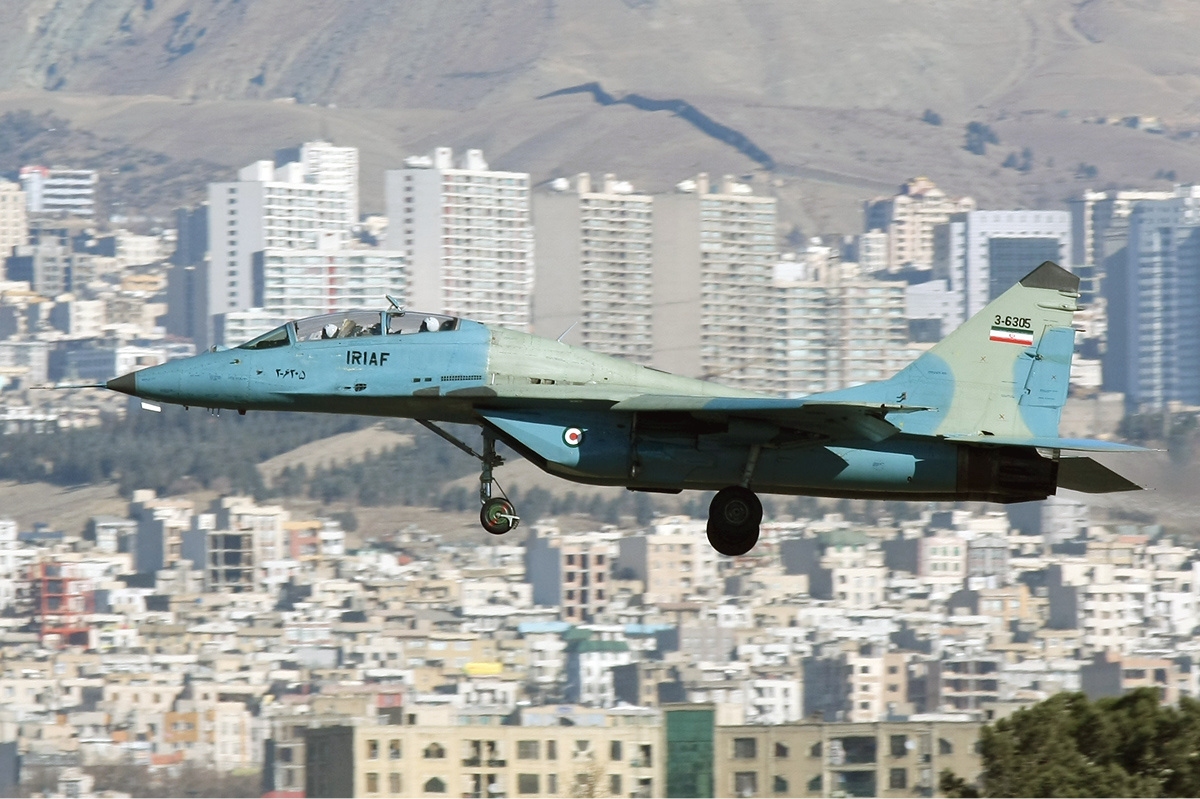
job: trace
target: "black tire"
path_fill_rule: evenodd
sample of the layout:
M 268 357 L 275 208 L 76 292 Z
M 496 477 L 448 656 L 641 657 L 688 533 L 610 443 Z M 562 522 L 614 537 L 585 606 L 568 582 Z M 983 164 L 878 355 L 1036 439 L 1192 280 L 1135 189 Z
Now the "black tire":
M 732 486 L 721 490 L 714 497 L 710 505 L 707 531 L 709 542 L 718 553 L 728 556 L 738 556 L 748 553 L 757 543 L 763 511 L 761 503 L 754 492 L 740 486 Z
M 486 501 L 480 511 L 480 522 L 485 531 L 494 535 L 502 535 L 508 532 L 516 526 L 516 514 L 515 509 L 511 502 L 505 498 L 497 497 Z

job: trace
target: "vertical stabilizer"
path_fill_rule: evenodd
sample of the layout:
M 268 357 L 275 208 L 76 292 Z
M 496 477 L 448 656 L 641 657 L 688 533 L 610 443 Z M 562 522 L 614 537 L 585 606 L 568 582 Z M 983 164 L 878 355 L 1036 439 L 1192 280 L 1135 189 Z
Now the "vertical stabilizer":
M 927 406 L 937 410 L 908 414 L 891 421 L 907 433 L 1010 438 L 1056 437 L 1062 408 L 1066 401 L 1074 342 L 1073 315 L 1077 309 L 1079 278 L 1051 261 L 1046 261 L 890 380 L 820 395 L 825 398 Z

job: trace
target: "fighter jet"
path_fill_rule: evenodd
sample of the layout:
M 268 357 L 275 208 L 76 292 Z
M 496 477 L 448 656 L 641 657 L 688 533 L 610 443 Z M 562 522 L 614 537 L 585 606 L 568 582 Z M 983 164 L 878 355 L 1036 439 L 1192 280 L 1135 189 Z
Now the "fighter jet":
M 795 399 L 782 398 L 670 374 L 532 335 L 451 316 L 392 309 L 316 316 L 288 323 L 235 348 L 214 350 L 113 378 L 105 386 L 147 401 L 217 409 L 357 414 L 414 419 L 481 461 L 480 522 L 487 532 L 500 535 L 519 525 L 519 515 L 506 497 L 493 495 L 493 469 L 502 463 L 495 444 L 499 440 L 547 472 L 575 482 L 653 492 L 714 491 L 707 526 L 708 540 L 720 554 L 743 555 L 757 543 L 763 510 L 757 493 L 896 500 L 1018 502 L 1044 499 L 1061 488 L 1100 493 L 1140 488 L 1082 453 L 1136 451 L 1137 447 L 1113 442 L 1059 437 L 1059 420 L 1067 395 L 1080 279 L 1054 263 L 1045 262 L 891 379 Z M 481 427 L 481 452 L 440 426 L 447 422 Z

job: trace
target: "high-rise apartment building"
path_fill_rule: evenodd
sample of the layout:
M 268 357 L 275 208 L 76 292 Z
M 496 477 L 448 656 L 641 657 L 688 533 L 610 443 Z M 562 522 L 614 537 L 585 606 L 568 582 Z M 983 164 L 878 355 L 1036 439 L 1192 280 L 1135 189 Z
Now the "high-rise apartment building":
M 971 197 L 951 198 L 927 177 L 917 177 L 902 185 L 897 195 L 872 199 L 864 204 L 865 231 L 882 231 L 887 234 L 886 251 L 886 265 L 888 269 L 898 269 L 907 266 L 930 268 L 934 261 L 934 228 L 949 221 L 950 214 L 974 211 L 977 206 Z M 872 264 L 879 260 L 871 246 Z
M 229 344 L 247 341 L 288 321 L 314 315 L 361 309 L 383 308 L 388 294 L 402 301 L 406 295 L 406 263 L 402 253 L 372 249 L 302 250 L 271 248 L 260 253 L 256 263 L 256 277 L 262 285 L 261 307 L 227 313 L 224 318 L 223 335 Z
M 192 304 L 203 301 L 204 311 L 190 315 L 204 319 L 207 328 L 195 337 L 202 346 L 223 336 L 225 324 L 229 322 L 230 340 L 265 322 L 263 313 L 252 313 L 245 319 L 237 313 L 266 305 L 265 252 L 276 252 L 274 264 L 281 265 L 289 251 L 340 252 L 348 245 L 352 229 L 357 222 L 357 150 L 313 141 L 299 148 L 299 159 L 277 167 L 273 161 L 260 160 L 240 170 L 237 181 L 209 184 L 207 233 L 209 260 L 199 288 L 192 286 Z
M 955 327 L 976 313 L 1044 261 L 1053 261 L 1067 269 L 1071 269 L 1071 221 L 1069 212 L 1037 210 L 1000 210 L 996 211 L 975 211 L 951 215 L 949 221 L 935 228 L 935 248 L 934 269 L 935 277 L 948 280 L 949 289 L 960 305 Z
M 1100 292 L 1110 258 L 1123 258 L 1128 236 L 1130 215 L 1138 202 L 1168 200 L 1175 196 L 1174 191 L 1137 191 L 1121 190 L 1095 191 L 1087 190 L 1082 196 L 1069 201 L 1072 224 L 1072 256 L 1073 270 L 1081 276 L 1081 302 L 1089 305 Z
M 901 281 L 881 281 L 861 274 L 857 264 L 837 262 L 827 247 L 811 246 L 801 259 L 777 263 L 774 280 L 777 350 L 773 364 L 775 371 L 775 389 L 786 396 L 801 396 L 886 379 L 904 366 L 918 354 L 909 347 L 908 327 L 905 315 L 906 284 Z
M 771 299 L 772 271 L 777 260 L 776 241 L 777 200 L 752 194 L 751 188 L 726 176 L 714 192 L 706 173 L 680 183 L 674 193 L 654 196 L 653 292 L 654 366 L 691 377 L 708 378 L 731 385 L 760 389 L 769 388 L 771 353 L 776 333 L 772 328 Z
M 15 247 L 26 243 L 28 236 L 28 224 L 25 194 L 17 183 L 0 179 L 0 260 L 11 256 Z
M 448 313 L 524 331 L 530 328 L 534 273 L 528 173 L 491 170 L 480 150 L 468 150 L 456 165 L 451 148 L 439 147 L 430 156 L 407 158 L 404 168 L 386 172 L 386 195 L 388 219 L 387 248 L 405 253 L 411 263 L 409 304 L 416 309 Z
M 98 177 L 97 171 L 46 167 L 33 165 L 21 168 L 19 177 L 26 197 L 27 209 L 30 213 L 60 214 L 73 216 L 90 217 L 95 216 L 95 193 Z
M 1104 367 L 1106 388 L 1125 392 L 1129 408 L 1163 409 L 1171 402 L 1200 405 L 1200 353 L 1194 344 L 1200 336 L 1200 186 L 1182 187 L 1173 199 L 1138 202 L 1130 214 L 1127 258 L 1112 262 L 1105 288 L 1109 317 L 1109 338 Z
M 357 148 L 337 146 L 325 141 L 314 141 L 302 144 L 299 149 L 298 160 L 310 182 L 342 189 L 348 193 L 349 213 L 353 224 L 359 221 L 359 199 L 358 195 L 359 175 L 359 153 Z
M 537 260 L 533 306 L 533 332 L 553 339 L 574 325 L 572 339 L 588 349 L 648 365 L 653 357 L 652 254 L 653 236 L 652 197 L 634 192 L 631 184 L 606 174 L 601 184 L 594 186 L 588 173 L 581 173 L 571 182 L 563 177 L 553 182 L 548 190 L 534 193 L 532 202 Z
M 255 290 L 254 271 L 255 254 L 270 248 L 314 250 L 322 245 L 334 249 L 346 244 L 353 221 L 348 193 L 343 187 L 318 184 L 308 181 L 302 166 L 297 161 L 276 169 L 272 161 L 262 160 L 239 171 L 239 181 L 209 184 L 209 314 L 215 315 L 252 307 L 262 302 Z

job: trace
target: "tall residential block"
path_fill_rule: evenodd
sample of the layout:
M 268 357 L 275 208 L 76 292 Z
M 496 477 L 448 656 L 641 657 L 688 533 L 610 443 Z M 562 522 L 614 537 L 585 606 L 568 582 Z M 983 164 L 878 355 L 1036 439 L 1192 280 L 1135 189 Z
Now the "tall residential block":
M 1110 389 L 1125 392 L 1128 408 L 1164 409 L 1171 402 L 1200 405 L 1200 353 L 1194 344 L 1200 336 L 1200 186 L 1182 187 L 1173 199 L 1138 202 L 1130 215 L 1127 257 L 1112 264 L 1105 287 L 1109 316 L 1109 340 L 1105 363 L 1105 384 Z
M 97 171 L 32 165 L 22 167 L 19 174 L 21 184 L 26 196 L 27 208 L 30 213 L 93 217 L 95 213 L 95 193 L 98 177 Z
M 314 315 L 384 307 L 387 294 L 402 300 L 406 295 L 407 269 L 404 255 L 396 252 L 364 248 L 359 249 L 306 250 L 271 248 L 258 253 L 255 264 L 255 279 L 261 286 L 261 304 L 254 308 L 226 313 L 222 332 L 227 343 L 234 344 L 247 341 L 288 321 Z
M 456 164 L 451 147 L 439 147 L 429 157 L 408 157 L 403 169 L 387 171 L 385 184 L 388 220 L 387 248 L 405 253 L 411 265 L 409 305 L 415 309 L 448 313 L 524 331 L 530 328 L 534 278 L 533 255 L 534 240 L 530 212 L 530 182 L 528 173 L 490 170 L 480 150 L 469 150 Z
M 596 352 L 617 356 L 645 365 L 651 362 L 653 351 L 652 259 L 653 229 L 652 197 L 634 192 L 632 185 L 609 174 L 596 186 L 589 174 L 581 173 L 572 181 L 560 177 L 546 190 L 533 193 L 532 204 L 537 257 L 533 309 L 533 333 L 553 338 L 574 326 L 570 340 Z
M 772 197 L 754 196 L 750 187 L 726 176 L 718 187 L 711 187 L 707 173 L 679 183 L 673 193 L 654 196 L 653 301 L 654 354 L 651 365 L 677 373 L 747 388 L 769 388 L 771 354 L 775 337 L 771 317 L 771 287 L 773 267 L 777 260 L 776 241 L 777 201 Z
M 960 305 L 955 327 L 972 316 L 1043 262 L 1049 259 L 1070 270 L 1072 246 L 1070 213 L 1040 210 L 995 210 L 953 214 L 947 223 L 935 228 L 934 277 L 947 280 L 950 291 Z
M 1080 197 L 1069 200 L 1072 225 L 1072 262 L 1075 270 L 1081 277 L 1081 303 L 1090 304 L 1099 295 L 1111 258 L 1124 258 L 1131 214 L 1136 204 L 1142 201 L 1168 200 L 1175 196 L 1173 191 L 1087 190 Z
M 864 203 L 865 231 L 883 231 L 886 235 L 886 268 L 893 270 L 908 266 L 928 268 L 934 264 L 934 228 L 949 221 L 950 214 L 975 211 L 975 202 L 971 197 L 952 198 L 926 177 L 916 177 L 900 187 L 898 194 L 891 197 L 879 197 Z M 873 239 L 869 250 L 872 265 L 879 261 Z
M 774 281 L 777 341 L 774 388 L 784 396 L 800 396 L 885 379 L 901 369 L 918 354 L 909 348 L 908 325 L 905 317 L 906 289 L 905 282 L 876 280 L 861 273 L 857 264 L 837 262 L 825 247 L 813 246 L 799 259 L 777 263 Z
M 300 146 L 297 159 L 309 180 L 314 183 L 344 189 L 348 195 L 350 219 L 356 224 L 359 219 L 359 199 L 358 195 L 359 175 L 359 153 L 357 148 L 337 146 L 325 141 L 305 142 Z
M 209 278 L 209 313 L 215 315 L 259 305 L 262 298 L 256 294 L 253 276 L 255 254 L 269 248 L 315 250 L 322 244 L 343 245 L 348 239 L 353 220 L 348 192 L 342 187 L 317 184 L 308 181 L 301 165 L 297 161 L 276 169 L 272 161 L 262 160 L 241 169 L 238 181 L 209 184 L 209 251 L 211 263 Z
M 13 248 L 26 243 L 28 236 L 28 225 L 25 195 L 18 184 L 0 179 L 0 260 L 13 255 Z

